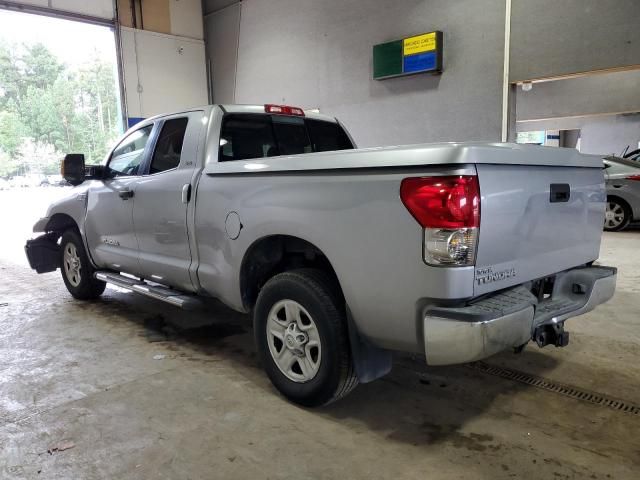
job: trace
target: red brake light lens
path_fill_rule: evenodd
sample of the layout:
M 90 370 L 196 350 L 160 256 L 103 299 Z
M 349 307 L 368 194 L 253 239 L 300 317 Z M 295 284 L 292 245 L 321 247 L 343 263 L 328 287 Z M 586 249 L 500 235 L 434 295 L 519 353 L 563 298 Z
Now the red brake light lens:
M 477 176 L 462 175 L 460 176 L 445 176 L 405 178 L 401 184 L 400 193 L 401 201 L 422 227 L 427 228 L 448 228 L 452 229 L 474 227 L 479 227 L 480 221 L 480 192 Z
M 640 181 L 640 175 L 632 175 L 625 178 L 628 180 Z
M 286 115 L 305 116 L 304 112 L 301 108 L 289 106 L 281 105 L 265 104 L 265 111 L 266 113 Z

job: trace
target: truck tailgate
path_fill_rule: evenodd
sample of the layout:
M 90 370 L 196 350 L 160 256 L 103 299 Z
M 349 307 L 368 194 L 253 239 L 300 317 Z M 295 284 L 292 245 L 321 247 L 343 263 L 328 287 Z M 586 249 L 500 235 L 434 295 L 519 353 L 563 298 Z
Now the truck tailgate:
M 474 283 L 474 295 L 480 295 L 542 277 L 595 260 L 598 256 L 602 231 L 606 196 L 602 168 L 571 166 L 513 165 L 477 164 L 481 198 L 481 217 Z

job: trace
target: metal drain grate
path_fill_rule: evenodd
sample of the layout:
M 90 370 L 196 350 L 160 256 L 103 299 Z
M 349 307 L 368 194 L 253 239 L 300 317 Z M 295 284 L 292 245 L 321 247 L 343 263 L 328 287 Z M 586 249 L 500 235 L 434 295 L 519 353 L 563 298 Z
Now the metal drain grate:
M 539 388 L 579 400 L 586 401 L 593 404 L 611 408 L 620 411 L 631 414 L 640 415 L 640 406 L 628 403 L 622 400 L 613 398 L 597 393 L 591 392 L 543 378 L 515 370 L 496 366 L 489 365 L 483 362 L 475 362 L 467 365 L 470 368 L 491 375 L 523 383 Z

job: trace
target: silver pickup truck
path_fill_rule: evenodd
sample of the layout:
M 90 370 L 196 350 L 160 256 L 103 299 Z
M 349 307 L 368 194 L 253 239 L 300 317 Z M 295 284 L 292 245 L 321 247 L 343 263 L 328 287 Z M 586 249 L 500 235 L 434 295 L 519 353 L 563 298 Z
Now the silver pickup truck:
M 290 400 L 308 406 L 323 405 L 344 396 L 360 382 L 370 382 L 391 370 L 392 350 L 424 354 L 429 366 L 473 362 L 507 349 L 521 350 L 532 338 L 539 346 L 568 344 L 564 320 L 588 312 L 614 295 L 617 269 L 597 265 L 606 198 L 601 160 L 569 150 L 508 144 L 452 143 L 358 149 L 337 119 L 280 105 L 252 106 L 216 105 L 147 119 L 129 130 L 99 166 L 85 166 L 83 155 L 71 154 L 63 160 L 63 176 L 76 186 L 68 197 L 53 204 L 33 228 L 43 234 L 25 246 L 31 267 L 41 274 L 60 268 L 68 291 L 78 300 L 96 299 L 109 283 L 187 309 L 206 307 L 207 298 L 216 298 L 239 312 L 252 312 L 256 345 L 263 364 L 275 387 Z

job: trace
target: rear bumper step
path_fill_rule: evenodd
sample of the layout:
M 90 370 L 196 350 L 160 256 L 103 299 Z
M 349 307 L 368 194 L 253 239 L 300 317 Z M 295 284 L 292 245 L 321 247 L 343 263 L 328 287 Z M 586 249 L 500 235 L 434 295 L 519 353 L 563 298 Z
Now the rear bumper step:
M 203 305 L 201 301 L 197 296 L 186 294 L 163 286 L 147 284 L 147 282 L 109 271 L 98 271 L 93 274 L 96 279 L 106 282 L 142 295 L 171 304 L 180 308 L 188 310 L 194 310 L 199 308 Z
M 453 308 L 438 307 L 429 309 L 423 316 L 423 331 L 427 364 L 432 365 L 445 365 L 477 361 L 507 349 L 521 346 L 533 338 L 534 333 L 546 330 L 545 325 L 560 324 L 569 318 L 589 312 L 612 297 L 615 290 L 617 271 L 614 267 L 593 266 L 564 271 L 556 275 L 551 297 L 540 302 L 526 287 L 520 286 L 503 291 L 466 306 Z M 568 336 L 556 342 L 556 346 L 564 346 L 568 340 Z

